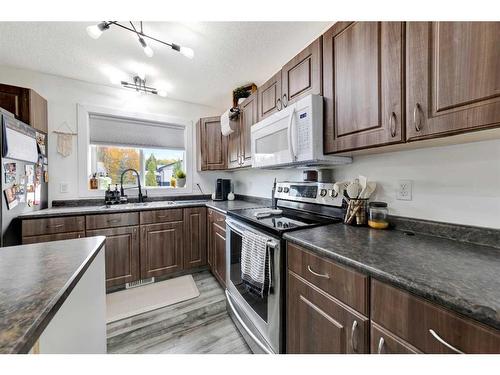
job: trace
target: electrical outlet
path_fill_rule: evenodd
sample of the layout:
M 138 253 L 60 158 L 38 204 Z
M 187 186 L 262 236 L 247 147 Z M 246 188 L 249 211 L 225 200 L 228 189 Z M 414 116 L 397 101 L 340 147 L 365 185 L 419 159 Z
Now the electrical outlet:
M 408 201 L 412 200 L 412 181 L 410 180 L 400 180 L 398 181 L 397 200 L 408 200 Z
M 68 191 L 68 183 L 60 183 L 60 193 L 67 193 Z

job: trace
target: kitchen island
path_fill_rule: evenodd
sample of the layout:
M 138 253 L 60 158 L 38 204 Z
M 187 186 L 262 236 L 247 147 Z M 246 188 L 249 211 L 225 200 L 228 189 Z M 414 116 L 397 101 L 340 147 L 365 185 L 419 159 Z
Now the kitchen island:
M 0 353 L 106 353 L 105 296 L 105 277 L 104 258 L 105 236 L 77 239 L 1 248 L 0 253 Z

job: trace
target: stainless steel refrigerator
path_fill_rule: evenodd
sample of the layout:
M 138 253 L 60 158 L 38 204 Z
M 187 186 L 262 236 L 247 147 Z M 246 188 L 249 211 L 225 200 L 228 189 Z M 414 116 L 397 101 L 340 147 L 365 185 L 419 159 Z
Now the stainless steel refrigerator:
M 28 125 L 16 119 L 12 113 L 0 108 L 1 140 L 1 167 L 2 171 L 1 182 L 2 193 L 1 214 L 1 221 L 2 233 L 0 245 L 5 246 L 18 245 L 21 239 L 21 224 L 18 216 L 23 213 L 39 210 L 48 207 L 48 161 L 47 134 L 39 131 Z

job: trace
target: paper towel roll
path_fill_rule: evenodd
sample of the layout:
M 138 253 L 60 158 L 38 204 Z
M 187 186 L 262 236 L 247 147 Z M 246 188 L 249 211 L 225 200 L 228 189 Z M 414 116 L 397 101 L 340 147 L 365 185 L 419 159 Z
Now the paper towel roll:
M 230 125 L 229 112 L 229 110 L 228 110 L 222 114 L 220 119 L 221 125 L 221 131 L 224 136 L 226 136 L 234 132 Z

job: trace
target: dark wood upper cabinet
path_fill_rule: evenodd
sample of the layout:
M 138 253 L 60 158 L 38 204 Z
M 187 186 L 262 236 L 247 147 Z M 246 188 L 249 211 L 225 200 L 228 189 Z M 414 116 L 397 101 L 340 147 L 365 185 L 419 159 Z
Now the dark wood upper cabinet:
M 280 71 L 258 88 L 257 94 L 258 96 L 258 122 L 278 111 L 282 109 L 281 94 L 282 96 L 282 90 L 281 69 Z
M 240 168 L 241 142 L 240 143 L 241 135 L 241 122 L 239 117 L 238 120 L 231 121 L 231 128 L 235 131 L 227 136 L 227 148 L 228 152 L 227 161 L 227 165 L 228 169 Z
M 295 273 L 288 271 L 288 296 L 287 303 L 288 307 L 287 326 L 287 352 L 291 354 L 332 354 L 369 353 L 368 338 L 369 320 L 319 289 Z
M 183 268 L 183 248 L 184 246 L 183 221 L 158 224 L 150 224 L 141 226 L 140 261 L 141 269 L 141 278 L 158 277 L 181 271 Z
M 281 72 L 282 88 L 282 94 L 281 101 L 284 107 L 310 94 L 322 95 L 322 37 L 319 37 L 307 47 L 287 63 L 283 67 Z
M 220 117 L 209 117 L 207 118 L 201 118 L 197 125 L 197 132 L 199 169 L 203 171 L 206 170 L 222 170 L 227 168 L 227 137 L 223 136 L 221 132 Z
M 241 167 L 251 166 L 252 162 L 251 147 L 251 127 L 258 122 L 258 98 L 257 91 L 248 97 L 240 106 L 241 114 L 240 143 L 240 147 Z
M 0 107 L 14 114 L 17 119 L 32 126 L 38 130 L 48 133 L 47 101 L 37 93 L 31 89 L 8 85 L 0 84 Z
M 325 110 L 324 129 L 324 153 L 342 152 L 402 142 L 404 141 L 402 104 L 403 86 L 403 23 L 399 22 L 338 22 L 323 35 L 323 83 Z
M 184 208 L 184 253 L 183 255 L 184 269 L 194 268 L 203 266 L 207 264 L 207 209 L 203 207 Z
M 139 226 L 130 226 L 132 227 L 111 228 L 107 229 L 87 230 L 87 236 L 106 236 L 105 253 L 106 284 L 107 288 L 118 285 L 122 285 L 128 282 L 132 282 L 140 279 L 139 252 Z
M 414 140 L 452 134 L 500 125 L 500 22 L 408 22 L 406 27 L 407 53 L 406 69 L 407 73 L 407 140 Z

